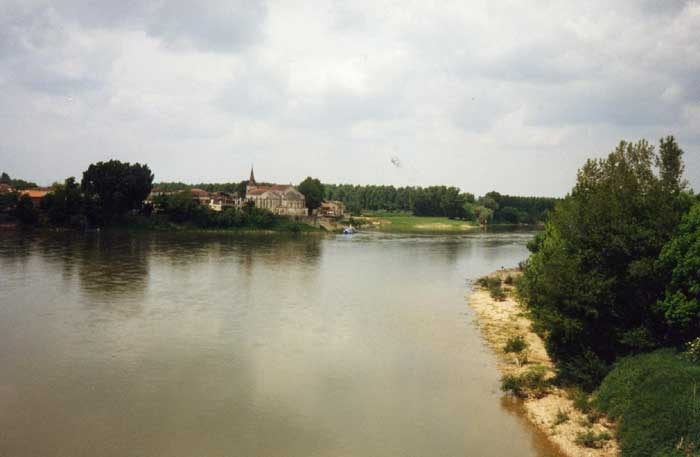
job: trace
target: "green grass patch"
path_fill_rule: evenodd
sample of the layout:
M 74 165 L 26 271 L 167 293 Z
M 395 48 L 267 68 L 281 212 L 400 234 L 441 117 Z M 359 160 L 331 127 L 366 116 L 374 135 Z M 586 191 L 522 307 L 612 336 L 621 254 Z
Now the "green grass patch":
M 385 232 L 408 233 L 441 233 L 446 232 L 450 233 L 467 232 L 479 227 L 475 221 L 455 220 L 444 217 L 421 217 L 403 213 L 372 213 L 366 215 L 366 222 L 365 227 L 374 229 Z
M 536 366 L 519 375 L 506 375 L 501 378 L 501 390 L 505 392 L 510 392 L 514 395 L 523 398 L 528 397 L 541 398 L 547 394 L 550 384 L 546 377 L 547 369 L 542 366 Z
M 700 455 L 700 365 L 691 361 L 672 350 L 667 349 L 622 359 L 606 377 L 597 392 L 593 403 L 611 418 L 619 420 L 618 436 L 623 457 L 643 457 L 652 456 L 675 457 Z

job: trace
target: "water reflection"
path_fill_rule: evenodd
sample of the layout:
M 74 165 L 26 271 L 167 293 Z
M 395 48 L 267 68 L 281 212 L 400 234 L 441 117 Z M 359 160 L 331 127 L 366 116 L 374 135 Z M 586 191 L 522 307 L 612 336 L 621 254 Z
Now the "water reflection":
M 502 265 L 513 265 L 525 256 L 526 234 L 478 234 L 456 237 L 402 236 L 363 234 L 353 237 L 257 236 L 178 234 L 37 235 L 18 251 L 8 239 L 0 238 L 0 269 L 6 301 L 0 307 L 0 431 L 0 455 L 190 455 L 379 456 L 414 455 L 550 456 L 531 433 L 501 406 L 494 361 L 471 322 L 464 298 L 466 278 L 477 277 Z

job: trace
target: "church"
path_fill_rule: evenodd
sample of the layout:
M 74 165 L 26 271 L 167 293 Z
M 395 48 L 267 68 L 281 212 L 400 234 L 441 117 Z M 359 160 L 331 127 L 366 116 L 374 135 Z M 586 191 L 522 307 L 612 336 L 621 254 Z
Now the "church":
M 269 184 L 271 185 L 258 185 L 254 176 L 253 168 L 251 167 L 250 177 L 247 184 L 246 191 L 246 200 L 251 201 L 256 207 L 266 209 L 277 215 L 298 217 L 308 215 L 304 195 L 291 185 Z

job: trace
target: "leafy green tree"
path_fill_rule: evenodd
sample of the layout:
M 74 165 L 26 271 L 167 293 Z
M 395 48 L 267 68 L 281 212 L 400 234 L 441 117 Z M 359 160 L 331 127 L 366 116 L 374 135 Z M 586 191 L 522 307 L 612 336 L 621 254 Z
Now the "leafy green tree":
M 45 196 L 41 201 L 40 208 L 46 213 L 50 223 L 57 226 L 69 226 L 76 227 L 84 225 L 83 218 L 83 196 L 79 185 L 73 176 L 65 180 L 63 184 L 55 185 L 53 191 Z
M 11 181 L 11 179 L 9 175 L 5 172 L 1 172 L 3 173 L 0 176 L 0 184 L 5 184 L 9 185 Z
M 658 302 L 658 307 L 669 328 L 669 337 L 673 343 L 680 343 L 689 341 L 700 336 L 700 203 L 696 203 L 684 217 L 675 236 L 671 240 L 662 250 L 660 258 L 661 265 L 671 272 L 671 277 L 662 300 Z
M 298 190 L 305 196 L 306 205 L 309 210 L 312 211 L 321 206 L 324 196 L 324 188 L 319 179 L 308 177 L 298 185 Z
M 147 165 L 132 164 L 115 160 L 91 164 L 83 174 L 81 186 L 90 209 L 89 217 L 96 223 L 109 225 L 116 219 L 123 217 L 128 211 L 142 207 L 142 203 L 150 193 L 154 176 Z
M 683 212 L 684 204 L 682 169 L 672 157 L 680 157 L 679 149 L 669 147 L 676 142 L 669 136 L 664 140 L 658 154 L 645 140 L 634 143 L 622 142 L 606 159 L 590 160 L 579 171 L 576 185 L 570 194 L 556 206 L 546 225 L 544 234 L 538 238 L 524 271 L 519 291 L 530 309 L 538 330 L 544 336 L 548 351 L 558 364 L 560 376 L 590 388 L 596 384 L 619 356 L 650 349 L 660 344 L 667 329 L 656 318 L 656 303 L 665 290 L 666 272 L 657 265 L 657 259 L 663 247 L 671 238 Z M 657 174 L 654 169 L 654 163 L 660 167 Z
M 27 226 L 34 225 L 38 223 L 38 212 L 33 203 L 31 199 L 28 195 L 25 194 L 20 196 L 15 208 L 14 215 L 22 224 Z

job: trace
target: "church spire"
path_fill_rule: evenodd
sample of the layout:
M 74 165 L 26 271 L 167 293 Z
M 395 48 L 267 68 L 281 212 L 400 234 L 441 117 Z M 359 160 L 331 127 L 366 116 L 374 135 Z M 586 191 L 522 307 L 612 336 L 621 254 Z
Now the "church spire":
M 249 185 L 255 185 L 256 183 L 254 176 L 253 166 L 251 164 L 251 170 L 249 179 L 248 184 Z

